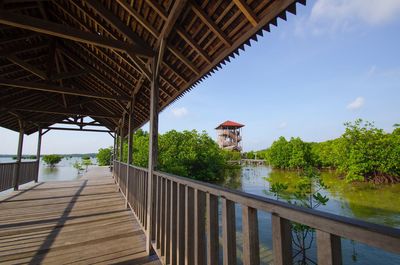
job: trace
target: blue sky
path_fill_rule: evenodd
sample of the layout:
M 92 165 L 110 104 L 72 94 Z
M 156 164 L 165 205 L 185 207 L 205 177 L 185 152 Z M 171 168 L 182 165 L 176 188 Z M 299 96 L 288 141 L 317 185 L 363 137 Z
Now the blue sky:
M 214 128 L 220 123 L 226 120 L 232 120 L 245 124 L 243 131 L 243 146 L 246 151 L 266 148 L 277 138 L 282 135 L 286 137 L 298 136 L 307 141 L 323 141 L 340 136 L 344 129 L 343 122 L 362 118 L 374 122 L 379 127 L 391 132 L 393 124 L 400 122 L 400 0 L 309 0 L 306 7 L 298 5 L 298 16 L 289 15 L 287 22 L 280 20 L 277 28 L 272 27 L 271 33 L 266 33 L 237 57 L 181 99 L 162 112 L 160 116 L 160 133 L 173 129 L 180 130 L 205 130 L 215 139 L 216 134 Z M 45 135 L 43 141 L 43 153 L 66 153 L 95 152 L 99 147 L 112 145 L 112 138 L 107 135 L 91 133 L 60 132 L 56 131 Z M 15 153 L 18 134 L 1 128 L 0 133 L 3 142 L 0 146 L 0 153 Z M 34 153 L 36 146 L 36 134 L 26 138 L 24 153 Z

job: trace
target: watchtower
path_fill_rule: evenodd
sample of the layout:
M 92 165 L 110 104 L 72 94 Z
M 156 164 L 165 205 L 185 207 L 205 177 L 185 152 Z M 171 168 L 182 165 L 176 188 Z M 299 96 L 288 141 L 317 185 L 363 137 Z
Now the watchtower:
M 242 151 L 242 145 L 241 143 L 242 139 L 241 132 L 241 128 L 245 126 L 244 125 L 231 121 L 228 120 L 221 124 L 217 127 L 215 128 L 217 131 L 217 142 L 220 147 L 221 148 L 229 150 Z

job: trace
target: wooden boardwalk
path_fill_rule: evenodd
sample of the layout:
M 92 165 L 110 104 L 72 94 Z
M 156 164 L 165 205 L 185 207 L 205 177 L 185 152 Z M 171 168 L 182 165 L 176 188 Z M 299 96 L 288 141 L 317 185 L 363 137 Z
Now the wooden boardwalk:
M 147 256 L 145 250 L 145 236 L 133 214 L 124 207 L 124 199 L 117 189 L 107 168 L 92 168 L 84 177 L 77 181 L 47 182 L 33 184 L 16 192 L 0 197 L 0 264 L 142 264 L 161 264 L 156 256 Z

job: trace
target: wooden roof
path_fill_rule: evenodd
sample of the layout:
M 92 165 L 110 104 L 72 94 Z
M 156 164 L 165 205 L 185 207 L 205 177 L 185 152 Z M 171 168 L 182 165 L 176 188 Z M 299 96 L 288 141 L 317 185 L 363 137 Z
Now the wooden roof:
M 271 24 L 276 26 L 278 17 L 286 20 L 286 12 L 296 13 L 296 1 L 305 4 L 305 0 L 211 0 L 207 1 L 163 0 L 83 0 L 45 1 L 3 0 L 0 4 L 0 126 L 17 131 L 19 127 L 18 118 L 26 121 L 26 134 L 36 132 L 39 126 L 48 126 L 70 117 L 77 119 L 83 116 L 89 116 L 112 131 L 120 124 L 122 115 L 127 112 L 131 99 L 135 98 L 134 105 L 135 129 L 149 120 L 149 104 L 151 72 L 150 60 L 165 39 L 165 50 L 160 68 L 160 108 L 163 109 L 239 54 L 239 50 L 269 29 Z
M 240 128 L 245 126 L 245 125 L 232 121 L 228 120 L 222 123 L 217 127 L 214 129 L 228 128 L 226 127 L 235 128 Z

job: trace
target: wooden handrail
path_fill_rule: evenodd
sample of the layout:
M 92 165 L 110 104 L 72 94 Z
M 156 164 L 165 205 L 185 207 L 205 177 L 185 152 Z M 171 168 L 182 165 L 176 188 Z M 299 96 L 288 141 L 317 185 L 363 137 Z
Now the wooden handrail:
M 13 180 L 15 169 L 16 171 L 17 162 L 8 162 L 6 163 L 0 163 L 0 192 L 9 189 L 13 187 Z M 24 161 L 20 163 L 20 168 L 18 182 L 19 185 L 25 184 L 36 179 L 38 173 L 37 168 L 38 166 L 37 161 Z
M 384 226 L 320 211 L 305 208 L 279 201 L 211 184 L 161 172 L 155 171 L 153 175 L 153 182 L 157 192 L 154 199 L 156 236 L 153 246 L 159 256 L 175 262 L 183 258 L 193 260 L 194 264 L 205 264 L 204 260 L 208 260 L 210 265 L 218 259 L 218 197 L 222 202 L 222 243 L 224 264 L 236 264 L 236 248 L 235 204 L 241 205 L 242 209 L 243 233 L 243 264 L 259 264 L 258 234 L 255 229 L 257 222 L 257 210 L 272 213 L 273 246 L 275 264 L 288 264 L 291 251 L 291 239 L 290 222 L 300 223 L 317 229 L 317 238 L 318 258 L 320 262 L 329 260 L 331 264 L 341 263 L 340 252 L 341 254 L 340 237 L 342 237 L 395 253 L 400 253 L 400 230 Z M 129 175 L 128 202 L 133 205 L 132 210 L 139 218 L 141 222 L 145 221 L 140 213 L 141 206 L 146 212 L 145 201 L 147 189 L 135 187 L 133 183 L 137 183 L 143 187 L 147 184 L 148 173 L 147 169 L 135 166 L 130 166 L 131 170 Z M 185 256 L 181 256 L 183 248 Z M 123 185 L 123 176 L 120 183 Z

